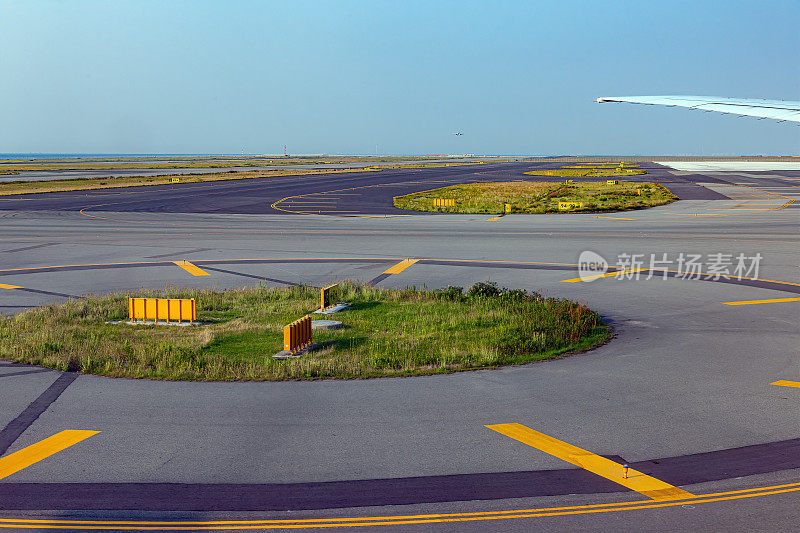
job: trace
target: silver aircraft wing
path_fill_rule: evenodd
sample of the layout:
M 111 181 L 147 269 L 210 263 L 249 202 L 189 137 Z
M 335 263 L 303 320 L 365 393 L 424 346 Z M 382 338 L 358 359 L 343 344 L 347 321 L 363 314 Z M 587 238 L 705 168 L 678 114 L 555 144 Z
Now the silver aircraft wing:
M 747 116 L 784 121 L 800 122 L 800 102 L 793 101 L 750 99 L 698 96 L 634 96 L 630 97 L 602 97 L 597 99 L 597 103 L 616 102 L 621 102 L 652 105 L 661 105 L 687 108 Z

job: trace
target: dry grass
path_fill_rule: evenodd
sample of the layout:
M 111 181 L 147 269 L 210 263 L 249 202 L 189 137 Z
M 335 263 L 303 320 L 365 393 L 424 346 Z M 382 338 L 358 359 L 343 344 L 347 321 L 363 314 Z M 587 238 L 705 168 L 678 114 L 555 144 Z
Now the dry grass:
M 526 175 L 538 175 L 560 177 L 570 178 L 587 177 L 622 177 L 634 175 L 643 175 L 648 173 L 644 170 L 638 169 L 603 166 L 581 167 L 569 167 L 565 166 L 560 169 L 548 170 L 537 170 L 525 172 Z
M 0 320 L 0 357 L 60 369 L 112 376 L 185 380 L 266 380 L 375 377 L 430 374 L 522 363 L 555 357 L 572 351 L 588 349 L 606 341 L 610 332 L 598 315 L 580 303 L 511 291 L 499 291 L 491 285 L 479 284 L 466 295 L 459 288 L 439 291 L 379 289 L 359 283 L 343 283 L 340 299 L 354 303 L 352 309 L 334 317 L 345 323 L 344 330 L 314 331 L 314 341 L 323 346 L 297 359 L 279 361 L 270 357 L 282 349 L 282 326 L 314 310 L 319 292 L 307 287 L 272 289 L 257 287 L 220 292 L 177 289 L 139 293 L 147 296 L 196 298 L 203 326 L 132 326 L 108 321 L 127 319 L 127 294 L 88 298 L 31 310 Z
M 292 169 L 233 171 L 199 174 L 177 174 L 157 176 L 132 176 L 38 181 L 21 181 L 0 182 L 0 196 L 25 194 L 102 189 L 162 185 L 172 184 L 172 179 L 177 178 L 182 183 L 196 183 L 242 179 L 267 178 L 290 176 L 360 172 L 374 172 L 383 169 L 412 168 L 430 168 L 448 165 L 444 163 L 411 163 L 399 165 L 387 165 L 379 168 L 358 166 L 353 168 L 339 169 Z

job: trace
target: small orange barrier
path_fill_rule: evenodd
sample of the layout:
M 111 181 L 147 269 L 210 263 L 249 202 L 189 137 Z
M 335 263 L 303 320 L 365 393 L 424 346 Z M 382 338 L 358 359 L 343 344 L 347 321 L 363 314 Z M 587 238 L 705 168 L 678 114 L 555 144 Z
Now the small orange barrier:
M 320 304 L 322 312 L 331 305 L 331 297 L 332 289 L 336 288 L 339 284 L 334 284 L 325 287 L 321 289 L 320 300 Z
M 311 344 L 312 336 L 312 320 L 310 314 L 288 325 L 284 326 L 284 350 L 293 354 L 307 347 Z

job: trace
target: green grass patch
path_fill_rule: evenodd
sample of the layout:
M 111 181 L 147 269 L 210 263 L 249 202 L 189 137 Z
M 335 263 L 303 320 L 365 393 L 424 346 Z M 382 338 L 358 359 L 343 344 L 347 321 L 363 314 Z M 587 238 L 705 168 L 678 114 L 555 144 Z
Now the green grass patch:
M 565 183 L 534 181 L 462 184 L 395 197 L 394 204 L 398 208 L 410 210 L 455 213 L 474 213 L 495 214 L 504 212 L 504 203 L 512 204 L 512 213 L 538 214 L 559 212 L 559 202 L 583 202 L 583 207 L 571 211 L 596 212 L 625 211 L 663 205 L 674 201 L 678 198 L 660 184 L 648 183 L 620 182 L 614 185 L 608 185 L 604 182 L 584 181 Z M 455 199 L 455 207 L 434 207 L 434 199 Z
M 335 378 L 360 378 L 433 374 L 525 363 L 590 349 L 609 340 L 610 330 L 599 315 L 581 303 L 499 288 L 492 284 L 477 284 L 468 291 L 453 287 L 443 290 L 383 289 L 352 282 L 341 283 L 339 299 L 353 303 L 352 309 L 333 316 L 346 326 L 339 330 L 314 330 L 313 339 L 322 346 L 296 359 L 276 360 L 271 357 L 282 349 L 282 327 L 315 309 L 319 290 L 304 286 L 278 289 L 255 287 L 220 292 L 174 288 L 139 292 L 136 296 L 179 298 L 196 298 L 201 326 L 133 326 L 108 321 L 127 320 L 127 293 L 96 296 L 38 308 L 0 319 L 0 358 L 59 369 L 111 376 L 183 380 L 285 380 Z

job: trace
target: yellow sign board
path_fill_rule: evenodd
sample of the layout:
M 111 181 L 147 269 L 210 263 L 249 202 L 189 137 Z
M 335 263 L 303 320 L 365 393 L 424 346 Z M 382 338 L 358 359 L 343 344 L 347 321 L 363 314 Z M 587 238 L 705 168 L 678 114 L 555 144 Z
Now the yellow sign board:
M 507 213 L 511 213 L 513 208 L 512 204 L 506 203 L 504 205 L 504 212 Z
M 559 210 L 572 210 L 576 209 L 583 208 L 584 205 L 583 202 L 559 202 L 558 206 Z
M 606 183 L 608 185 L 618 185 L 619 183 L 619 181 L 617 180 L 607 180 Z
M 152 320 L 156 322 L 162 320 L 166 322 L 175 321 L 179 323 L 186 321 L 192 323 L 197 320 L 196 305 L 195 299 L 168 299 L 146 298 L 129 298 L 129 319 L 132 321 L 141 320 L 143 321 Z
M 174 183 L 178 183 L 180 182 L 180 178 L 176 177 L 172 177 L 174 178 L 171 178 L 171 182 Z

